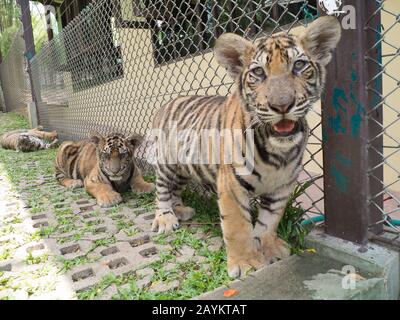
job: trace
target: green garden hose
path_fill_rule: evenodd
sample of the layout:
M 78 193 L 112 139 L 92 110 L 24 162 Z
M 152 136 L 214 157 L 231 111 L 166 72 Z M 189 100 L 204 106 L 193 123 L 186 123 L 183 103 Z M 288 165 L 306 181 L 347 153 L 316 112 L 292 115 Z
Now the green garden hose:
M 308 225 L 308 224 L 320 222 L 324 221 L 324 217 L 323 215 L 319 215 L 308 219 L 303 220 L 301 223 L 302 226 Z M 392 219 L 391 218 L 390 223 L 395 226 L 400 226 L 400 220 L 398 219 Z

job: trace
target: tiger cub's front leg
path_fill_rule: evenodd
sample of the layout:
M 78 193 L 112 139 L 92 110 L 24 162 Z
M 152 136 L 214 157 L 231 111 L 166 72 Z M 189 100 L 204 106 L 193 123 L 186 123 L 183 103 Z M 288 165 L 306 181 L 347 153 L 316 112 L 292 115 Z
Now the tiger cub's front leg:
M 181 197 L 181 191 L 188 180 L 186 177 L 179 175 L 177 170 L 173 171 L 167 166 L 162 166 L 158 165 L 156 169 L 157 173 L 156 192 L 157 200 L 155 217 L 152 224 L 152 231 L 158 231 L 158 233 L 169 232 L 175 230 L 179 227 L 179 220 L 184 221 L 191 219 L 195 213 L 194 209 L 183 205 Z M 171 173 L 175 171 L 175 175 Z
M 135 171 L 131 179 L 130 184 L 132 190 L 139 193 L 146 192 L 150 192 L 154 190 L 154 184 L 152 183 L 146 182 L 143 178 L 141 171 L 138 167 L 135 167 Z
M 286 242 L 278 237 L 277 232 L 278 225 L 283 215 L 289 196 L 281 196 L 277 195 L 275 196 L 265 195 L 260 197 L 259 211 L 254 230 L 254 237 L 258 242 L 266 260 L 269 263 L 275 262 L 276 260 L 285 258 L 290 255 L 290 247 Z
M 97 176 L 93 176 L 89 175 L 89 176 L 85 178 L 84 183 L 85 190 L 91 195 L 96 198 L 97 204 L 101 207 L 109 207 L 113 206 L 122 202 L 122 198 L 120 194 L 113 189 L 111 185 L 101 182 Z
M 250 214 L 250 202 L 247 190 L 243 188 L 237 180 L 224 178 L 219 178 L 218 192 L 219 196 L 218 202 L 220 210 L 222 228 L 224 241 L 226 245 L 228 274 L 232 277 L 239 277 L 243 275 L 252 267 L 256 269 L 260 268 L 264 263 L 264 258 L 262 254 L 258 249 L 254 240 L 253 233 L 253 227 Z M 229 183 L 227 180 L 231 180 Z

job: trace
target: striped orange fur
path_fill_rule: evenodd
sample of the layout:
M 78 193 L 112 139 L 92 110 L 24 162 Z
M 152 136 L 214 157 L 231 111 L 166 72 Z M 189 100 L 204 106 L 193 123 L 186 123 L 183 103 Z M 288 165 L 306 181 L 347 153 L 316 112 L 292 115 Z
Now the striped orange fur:
M 62 143 L 56 156 L 55 165 L 56 178 L 60 184 L 68 188 L 84 187 L 87 192 L 96 198 L 98 204 L 102 207 L 109 207 L 120 203 L 122 199 L 120 192 L 131 189 L 137 192 L 149 192 L 154 189 L 154 185 L 145 181 L 142 176 L 140 168 L 135 164 L 133 156 L 134 150 L 141 140 L 137 135 L 126 137 L 121 134 L 111 134 L 105 137 L 97 133 L 92 133 L 90 140 L 75 141 L 67 141 Z
M 177 132 L 179 137 L 177 147 L 189 158 L 196 153 L 198 145 L 192 132 L 199 133 L 207 129 L 214 129 L 219 132 L 228 129 L 232 133 L 221 140 L 219 152 L 223 160 L 218 163 L 200 163 L 179 161 L 172 163 L 157 160 L 156 166 L 157 178 L 157 209 L 152 228 L 160 233 L 177 229 L 180 220 L 190 219 L 194 213 L 193 209 L 183 205 L 180 195 L 182 188 L 191 180 L 195 180 L 203 186 L 217 193 L 223 236 L 226 245 L 229 275 L 238 277 L 251 267 L 258 268 L 264 264 L 288 256 L 290 252 L 289 246 L 277 236 L 277 227 L 301 169 L 302 158 L 307 142 L 309 131 L 305 116 L 320 96 L 324 84 L 325 68 L 340 37 L 340 26 L 335 17 L 322 17 L 313 22 L 302 36 L 280 34 L 258 39 L 253 43 L 235 34 L 224 34 L 217 41 L 214 51 L 218 61 L 236 82 L 236 89 L 229 97 L 213 96 L 181 96 L 163 106 L 155 116 L 153 128 L 163 131 L 168 139 Z M 238 163 L 225 161 L 222 156 L 225 152 L 243 154 L 242 146 L 251 140 L 246 134 L 250 129 L 253 134 L 254 149 L 252 154 L 245 155 L 254 158 L 254 167 L 248 174 L 243 174 Z M 254 197 L 258 198 L 258 217 L 254 226 L 250 214 L 250 199 Z M 241 142 L 237 145 L 231 143 L 234 129 L 239 130 Z M 176 124 L 176 131 L 171 129 L 171 124 Z M 173 151 L 170 145 L 165 150 Z M 159 143 L 158 150 L 162 147 Z

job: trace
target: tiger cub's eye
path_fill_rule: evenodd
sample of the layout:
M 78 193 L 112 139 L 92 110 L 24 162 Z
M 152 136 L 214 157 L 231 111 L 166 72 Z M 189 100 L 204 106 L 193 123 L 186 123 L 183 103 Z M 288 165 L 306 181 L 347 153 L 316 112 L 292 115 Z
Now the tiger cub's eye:
M 293 65 L 295 71 L 300 71 L 306 66 L 307 62 L 302 60 L 298 60 L 294 63 L 294 67 Z
M 257 67 L 251 70 L 251 72 L 255 75 L 259 77 L 261 77 L 265 75 L 264 70 L 262 67 Z

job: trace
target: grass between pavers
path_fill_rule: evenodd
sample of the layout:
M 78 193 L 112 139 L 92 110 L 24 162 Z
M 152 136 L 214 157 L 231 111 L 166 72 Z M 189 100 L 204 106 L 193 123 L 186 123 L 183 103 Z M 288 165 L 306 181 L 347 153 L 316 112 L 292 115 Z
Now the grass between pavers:
M 142 288 L 136 284 L 142 279 L 134 273 L 117 277 L 110 273 L 94 286 L 87 290 L 77 293 L 78 299 L 98 299 L 110 286 L 115 285 L 118 291 L 112 298 L 119 299 L 188 299 L 227 284 L 231 281 L 226 270 L 226 255 L 224 247 L 216 250 L 210 250 L 208 241 L 197 236 L 199 230 L 209 238 L 222 236 L 219 224 L 219 213 L 216 196 L 210 196 L 205 199 L 198 190 L 186 189 L 183 194 L 184 203 L 194 208 L 197 213 L 191 227 L 183 226 L 175 232 L 172 238 L 168 235 L 154 236 L 153 241 L 157 244 L 169 244 L 173 250 L 159 253 L 160 260 L 147 266 L 155 271 L 147 285 Z M 56 233 L 60 234 L 76 231 L 72 236 L 57 239 L 60 243 L 80 240 L 86 231 L 93 231 L 99 221 L 86 222 L 82 226 L 79 215 L 73 215 L 72 210 L 64 205 L 57 208 L 57 204 L 89 197 L 82 188 L 73 191 L 57 190 L 46 191 L 39 186 L 31 189 L 24 195 L 31 215 L 39 214 L 47 209 L 49 205 L 56 205 L 53 211 L 58 223 L 57 226 L 45 227 L 26 236 L 26 242 L 37 241 L 48 237 Z M 0 149 L 0 174 L 6 175 L 17 191 L 18 187 L 36 179 L 40 176 L 53 176 L 56 150 L 47 150 L 29 153 L 18 153 L 8 150 Z M 137 194 L 129 192 L 122 195 L 126 204 L 112 208 L 107 212 L 116 224 L 118 230 L 122 230 L 129 236 L 134 236 L 138 231 L 132 222 L 117 217 L 123 206 L 133 209 L 140 208 L 149 211 L 154 209 L 155 193 Z M 280 236 L 292 244 L 292 251 L 295 253 L 303 249 L 305 236 L 307 232 L 299 223 L 304 212 L 291 201 L 286 210 L 284 218 L 279 228 Z M 55 263 L 59 273 L 64 273 L 77 266 L 96 261 L 87 254 L 73 259 L 67 259 L 61 256 L 54 258 L 45 254 L 38 256 L 29 255 L 25 261 L 27 265 Z M 10 114 L 0 115 L 0 134 L 9 130 L 28 127 L 27 123 L 20 115 Z M 185 246 L 194 249 L 196 257 L 201 257 L 201 263 L 191 260 L 178 263 L 176 253 Z M 160 283 L 168 283 L 179 280 L 179 287 L 163 292 L 152 292 L 151 288 Z M 19 222 L 17 215 L 0 228 L 0 236 L 9 234 L 15 231 L 13 225 Z M 90 253 L 100 246 L 108 246 L 115 243 L 115 237 L 95 241 L 89 251 Z M 0 288 L 9 288 L 13 280 L 0 273 Z M 12 258 L 13 249 L 0 251 L 0 261 Z M 150 175 L 144 177 L 149 181 L 154 181 L 154 176 Z M 95 218 L 98 214 L 94 211 L 89 213 Z M 35 293 L 35 288 L 31 287 L 28 292 Z M 30 168 L 25 165 L 35 163 L 34 167 Z M 37 291 L 42 291 L 46 288 L 36 288 Z M 15 283 L 11 287 L 15 287 Z
M 137 281 L 141 279 L 133 274 L 116 277 L 111 274 L 104 277 L 99 283 L 88 290 L 78 293 L 78 299 L 93 299 L 99 297 L 103 291 L 112 285 L 117 286 L 117 292 L 112 299 L 189 299 L 224 285 L 228 285 L 232 280 L 227 274 L 226 265 L 226 253 L 224 247 L 211 251 L 207 241 L 196 236 L 196 232 L 200 230 L 209 237 L 223 236 L 219 224 L 218 209 L 216 205 L 216 200 L 212 198 L 202 202 L 195 193 L 186 190 L 183 194 L 183 200 L 195 208 L 197 212 L 195 224 L 197 228 L 180 228 L 173 234 L 164 234 L 153 237 L 153 241 L 157 244 L 171 246 L 173 250 L 160 253 L 160 260 L 145 266 L 156 271 L 150 278 L 151 285 L 141 288 L 137 286 Z M 179 263 L 174 252 L 179 251 L 183 246 L 192 248 L 196 252 L 196 256 L 202 257 L 202 263 L 191 260 Z M 143 207 L 154 209 L 155 193 L 137 195 L 138 204 Z M 175 289 L 162 292 L 151 292 L 152 287 L 160 283 L 169 283 L 176 280 L 180 282 L 179 287 Z M 144 177 L 150 182 L 155 177 Z

